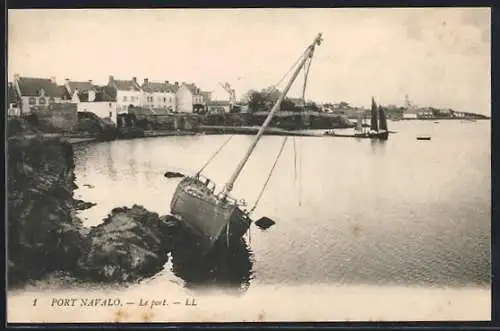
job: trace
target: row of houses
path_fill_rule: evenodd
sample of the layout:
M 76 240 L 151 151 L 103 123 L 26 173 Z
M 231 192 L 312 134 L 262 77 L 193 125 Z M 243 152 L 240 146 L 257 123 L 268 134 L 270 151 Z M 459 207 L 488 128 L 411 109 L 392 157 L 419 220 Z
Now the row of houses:
M 145 78 L 141 85 L 134 76 L 131 80 L 120 80 L 110 76 L 107 84 L 103 86 L 94 84 L 92 80 L 86 81 L 72 81 L 66 78 L 61 86 L 57 83 L 55 77 L 45 78 L 22 77 L 15 74 L 8 87 L 9 109 L 9 115 L 16 116 L 32 113 L 35 109 L 44 108 L 51 109 L 51 105 L 57 103 L 75 103 L 79 112 L 90 111 L 103 118 L 109 118 L 116 123 L 118 114 L 127 113 L 130 107 L 140 107 L 147 108 L 157 113 L 179 112 L 184 113 L 196 113 L 210 111 L 215 109 L 219 112 L 230 112 L 230 100 L 211 100 L 211 92 L 202 90 L 192 83 L 180 82 L 153 82 Z

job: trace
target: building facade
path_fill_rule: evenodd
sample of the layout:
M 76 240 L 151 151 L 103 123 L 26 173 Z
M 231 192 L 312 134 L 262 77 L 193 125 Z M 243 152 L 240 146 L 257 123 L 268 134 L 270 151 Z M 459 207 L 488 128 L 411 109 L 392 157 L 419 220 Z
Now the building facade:
M 133 80 L 116 80 L 113 76 L 109 76 L 108 87 L 114 90 L 113 92 L 115 96 L 117 111 L 118 114 L 123 113 L 127 113 L 129 106 L 137 107 L 142 106 L 143 102 L 143 92 L 141 87 L 137 82 L 136 76 L 131 79 Z
M 190 113 L 194 113 L 203 112 L 205 109 L 205 104 L 202 92 L 195 84 L 190 84 L 183 82 L 178 88 L 176 94 L 177 112 Z
M 12 83 L 12 87 L 16 93 L 19 101 L 18 106 L 20 114 L 30 114 L 34 108 L 47 107 L 51 104 L 58 103 L 70 103 L 72 99 L 68 99 L 64 93 L 65 87 L 57 85 L 55 77 L 48 78 L 42 78 L 22 77 L 16 74 Z
M 158 82 L 150 82 L 146 77 L 141 87 L 143 92 L 142 99 L 142 106 L 146 108 L 155 109 L 161 109 L 165 110 L 169 112 L 175 112 L 177 107 L 176 106 L 176 84 L 171 84 L 168 80 L 162 83 Z
M 94 85 L 92 81 L 83 82 L 71 81 L 66 78 L 64 86 L 65 86 L 68 98 L 71 98 L 72 102 L 76 104 L 78 112 L 91 112 L 103 119 L 109 119 L 115 124 L 117 124 L 118 107 L 117 105 L 116 98 L 111 97 L 104 88 Z

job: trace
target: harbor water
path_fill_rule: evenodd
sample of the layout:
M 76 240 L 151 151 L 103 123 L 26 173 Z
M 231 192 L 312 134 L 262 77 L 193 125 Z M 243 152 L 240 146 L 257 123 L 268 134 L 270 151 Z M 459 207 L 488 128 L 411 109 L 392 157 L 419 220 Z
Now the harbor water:
M 280 320 L 287 320 L 294 310 L 312 305 L 305 302 L 293 304 L 288 300 L 296 300 L 298 288 L 312 296 L 344 296 L 351 298 L 335 302 L 338 318 L 432 319 L 434 313 L 440 319 L 463 319 L 489 318 L 491 257 L 490 253 L 491 193 L 490 152 L 490 121 L 465 122 L 461 121 L 389 121 L 389 129 L 397 132 L 384 141 L 351 138 L 315 137 L 289 137 L 272 177 L 254 213 L 254 219 L 267 215 L 277 223 L 265 232 L 252 225 L 244 246 L 214 262 L 217 266 L 176 266 L 175 260 L 168 263 L 160 274 L 136 287 L 138 291 L 161 292 L 172 286 L 173 278 L 178 289 L 189 288 L 218 291 L 235 290 L 241 296 L 263 293 L 270 297 L 284 289 L 280 297 L 292 310 L 275 314 Z M 162 177 L 167 170 L 194 174 L 230 135 L 203 135 L 115 141 L 75 146 L 76 178 L 78 187 L 75 197 L 98 204 L 78 214 L 87 226 L 98 225 L 112 208 L 137 204 L 160 214 L 169 214 L 169 202 L 179 180 Z M 279 136 L 264 136 L 235 185 L 233 197 L 247 201 L 250 208 L 255 202 L 284 139 Z M 204 174 L 220 185 L 225 184 L 254 137 L 240 135 L 233 138 L 207 168 Z M 335 313 L 321 306 L 302 319 L 337 318 Z M 435 310 L 451 304 L 465 309 L 460 313 L 438 314 Z M 372 310 L 360 311 L 368 301 L 379 307 L 380 316 Z M 406 307 L 406 313 L 391 315 L 398 307 Z M 431 141 L 417 141 L 416 136 L 431 136 Z M 344 305 L 353 307 L 350 316 Z

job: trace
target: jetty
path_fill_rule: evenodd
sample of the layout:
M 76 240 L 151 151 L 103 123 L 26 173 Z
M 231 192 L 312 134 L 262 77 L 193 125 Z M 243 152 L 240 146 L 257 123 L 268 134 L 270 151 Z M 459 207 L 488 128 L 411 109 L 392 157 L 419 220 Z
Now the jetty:
M 223 126 L 201 125 L 198 127 L 198 131 L 207 134 L 234 134 L 251 135 L 255 135 L 259 131 L 260 127 L 258 126 Z M 269 127 L 265 129 L 263 134 L 266 135 L 294 136 L 319 137 L 324 136 L 321 134 L 301 131 L 287 130 L 273 127 Z

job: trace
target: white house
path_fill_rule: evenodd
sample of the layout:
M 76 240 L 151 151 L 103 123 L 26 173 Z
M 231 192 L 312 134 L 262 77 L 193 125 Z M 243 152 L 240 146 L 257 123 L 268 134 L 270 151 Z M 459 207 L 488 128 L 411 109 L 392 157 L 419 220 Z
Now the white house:
M 184 82 L 177 88 L 176 96 L 177 112 L 193 113 L 194 112 L 196 113 L 205 110 L 205 104 L 202 92 L 195 84 L 189 84 Z
M 155 109 L 164 109 L 171 112 L 176 112 L 176 84 L 171 84 L 168 80 L 162 83 L 158 82 L 150 82 L 146 77 L 141 87 L 143 92 L 142 99 L 142 106 L 146 108 Z
M 133 76 L 132 80 L 116 80 L 113 76 L 109 76 L 108 87 L 114 89 L 117 106 L 117 110 L 118 114 L 128 112 L 129 106 L 142 106 L 142 101 L 143 93 L 141 88 L 137 82 L 137 78 Z
M 102 118 L 110 119 L 113 123 L 117 124 L 117 120 L 118 108 L 116 100 L 108 93 L 106 88 L 95 86 L 92 81 L 82 82 L 71 81 L 68 79 L 65 80 L 65 87 L 67 92 L 73 103 L 76 103 L 78 112 L 91 112 Z
M 20 114 L 30 114 L 32 108 L 38 106 L 45 107 L 53 103 L 72 102 L 66 98 L 64 93 L 65 87 L 57 85 L 55 77 L 49 78 L 51 79 L 41 78 L 20 77 L 17 73 L 13 78 L 12 86 L 17 94 L 19 101 Z

